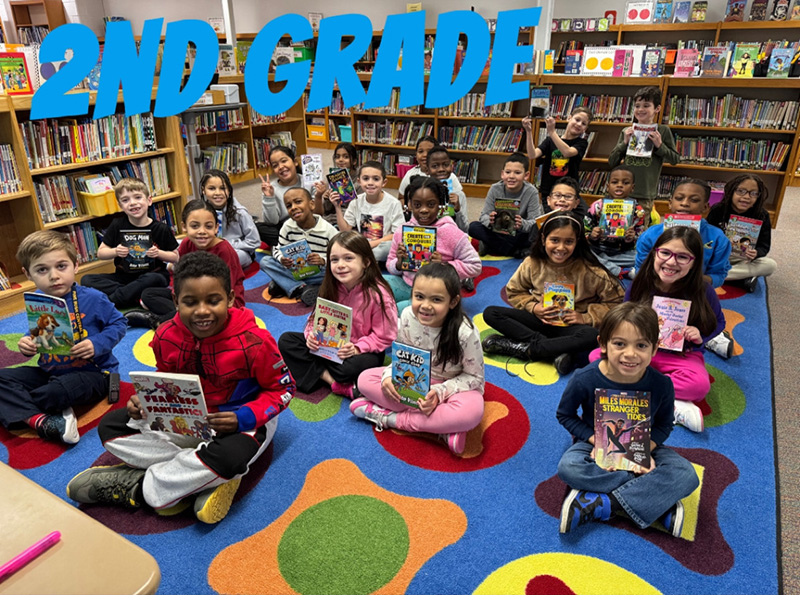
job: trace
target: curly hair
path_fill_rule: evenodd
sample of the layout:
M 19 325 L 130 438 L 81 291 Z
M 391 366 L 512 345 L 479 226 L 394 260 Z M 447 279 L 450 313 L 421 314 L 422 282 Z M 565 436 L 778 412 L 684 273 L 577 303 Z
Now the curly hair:
M 210 277 L 219 280 L 227 296 L 231 293 L 231 274 L 228 265 L 218 256 L 206 251 L 196 251 L 182 257 L 174 267 L 173 289 L 175 296 L 179 296 L 184 283 L 188 280 L 204 277 Z

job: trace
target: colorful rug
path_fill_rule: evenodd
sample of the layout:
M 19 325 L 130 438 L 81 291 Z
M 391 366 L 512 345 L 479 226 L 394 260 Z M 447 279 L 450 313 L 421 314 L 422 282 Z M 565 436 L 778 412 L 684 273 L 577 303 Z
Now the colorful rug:
M 153 554 L 163 572 L 160 593 L 517 593 L 521 594 L 616 593 L 777 593 L 779 589 L 775 471 L 769 328 L 763 281 L 752 295 L 725 286 L 721 292 L 729 329 L 737 341 L 735 357 L 726 362 L 709 353 L 706 360 L 713 381 L 705 433 L 697 435 L 677 426 L 667 443 L 692 462 L 702 479 L 701 489 L 687 501 L 687 523 L 681 540 L 654 529 L 642 531 L 624 520 L 593 524 L 566 536 L 559 535 L 557 518 L 566 487 L 555 476 L 557 462 L 571 440 L 555 419 L 555 409 L 567 380 L 558 376 L 550 362 L 531 363 L 487 358 L 486 412 L 482 424 L 469 434 L 463 458 L 452 455 L 442 442 L 392 431 L 375 432 L 372 425 L 352 417 L 342 399 L 325 391 L 297 397 L 283 414 L 271 448 L 243 481 L 229 516 L 216 526 L 201 525 L 187 512 L 167 518 L 148 513 L 86 506 L 83 510 Z M 67 481 L 88 466 L 110 460 L 100 444 L 95 427 L 108 404 L 80 412 L 82 440 L 72 449 L 44 443 L 27 433 L 0 432 L 0 458 L 64 499 Z M 250 307 L 276 338 L 284 331 L 301 329 L 310 309 L 287 299 L 270 299 L 265 274 L 258 272 L 244 282 Z M 475 292 L 465 298 L 465 309 L 483 332 L 482 310 L 489 304 L 503 304 L 504 286 L 519 261 L 487 258 Z M 123 381 L 129 372 L 153 366 L 149 332 L 131 329 L 115 351 L 122 364 Z M 15 347 L 24 323 L 21 315 L 0 321 L 0 366 L 26 364 Z M 123 383 L 123 401 L 132 389 Z

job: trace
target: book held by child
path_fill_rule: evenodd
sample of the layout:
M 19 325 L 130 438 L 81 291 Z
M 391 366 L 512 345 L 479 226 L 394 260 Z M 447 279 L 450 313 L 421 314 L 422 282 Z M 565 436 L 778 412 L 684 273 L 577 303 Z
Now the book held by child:
M 414 272 L 430 262 L 431 256 L 436 250 L 436 227 L 403 225 L 402 240 L 407 252 L 407 258 L 398 264 L 398 270 Z
M 659 337 L 658 348 L 674 351 L 682 351 L 684 346 L 684 330 L 687 325 L 692 301 L 661 296 L 653 296 L 652 306 L 658 315 L 659 327 Z
M 702 215 L 697 215 L 682 213 L 669 213 L 663 217 L 663 229 L 679 226 L 687 226 L 693 228 L 699 232 L 701 223 Z
M 318 350 L 311 353 L 337 363 L 342 363 L 342 359 L 338 355 L 338 350 L 350 341 L 352 329 L 352 308 L 318 297 L 314 317 L 313 335 L 319 344 Z
M 592 455 L 597 465 L 606 470 L 622 470 L 643 473 L 651 468 L 650 434 L 650 393 L 646 391 L 624 391 L 596 388 L 595 393 L 595 416 L 594 437 L 595 441 Z
M 206 441 L 212 440 L 214 434 L 207 421 L 208 412 L 199 375 L 181 374 L 152 371 L 153 372 L 130 372 L 130 378 L 140 402 L 141 410 L 150 430 L 190 436 Z
M 337 169 L 325 175 L 332 190 L 336 191 L 341 197 L 340 203 L 343 207 L 357 198 L 357 194 L 354 185 L 347 169 Z
M 761 220 L 744 217 L 736 214 L 731 214 L 726 229 L 726 236 L 730 239 L 732 246 L 732 254 L 738 256 L 743 256 L 747 250 L 752 247 L 754 248 L 759 236 L 761 227 L 763 223 Z
M 127 272 L 136 272 L 149 269 L 151 260 L 145 254 L 152 246 L 150 230 L 120 230 L 121 240 L 121 244 L 128 248 L 129 252 L 124 261 L 123 265 Z
M 303 178 L 303 186 L 311 192 L 315 183 L 320 182 L 324 179 L 323 163 L 321 154 L 301 154 L 301 166 Z
M 64 299 L 34 292 L 27 292 L 23 294 L 29 333 L 37 347 L 37 352 L 58 355 L 67 355 L 74 344 L 74 337 L 71 320 L 66 301 Z
M 602 204 L 600 223 L 600 227 L 605 237 L 624 237 L 626 229 L 632 225 L 636 202 L 637 201 L 624 199 L 603 199 Z
M 530 90 L 530 116 L 533 118 L 547 118 L 550 114 L 550 104 L 551 88 L 548 86 L 533 86 Z
M 278 247 L 282 257 L 290 259 L 294 262 L 290 268 L 294 280 L 302 280 L 313 276 L 319 273 L 320 266 L 308 264 L 308 260 L 312 252 L 308 242 L 305 238 L 298 241 Z
M 431 355 L 430 351 L 394 341 L 392 345 L 392 381 L 401 398 L 401 402 L 415 408 L 419 408 L 418 402 L 424 399 L 430 390 Z
M 545 282 L 543 288 L 543 306 L 546 308 L 553 306 L 557 306 L 559 310 L 558 314 L 560 322 L 554 324 L 557 326 L 568 326 L 563 322 L 563 318 L 569 311 L 574 310 L 574 304 L 575 288 L 574 284 Z
M 511 236 L 516 236 L 516 217 L 519 213 L 520 205 L 520 200 L 514 199 L 495 199 L 495 217 L 491 227 L 493 231 Z
M 629 142 L 626 155 L 630 156 L 646 158 L 652 156 L 654 146 L 653 141 L 649 139 L 649 134 L 657 130 L 658 124 L 643 124 L 635 123 L 631 126 L 633 131 Z

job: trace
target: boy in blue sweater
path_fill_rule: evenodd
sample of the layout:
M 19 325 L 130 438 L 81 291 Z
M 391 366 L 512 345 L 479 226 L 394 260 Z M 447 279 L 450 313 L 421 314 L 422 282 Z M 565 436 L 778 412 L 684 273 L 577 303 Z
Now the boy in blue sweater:
M 563 394 L 556 415 L 559 422 L 574 437 L 574 443 L 563 455 L 558 466 L 558 476 L 572 488 L 562 506 L 559 532 L 567 533 L 588 522 L 609 520 L 612 515 L 626 515 L 642 529 L 657 521 L 676 538 L 681 534 L 684 512 L 681 500 L 693 492 L 700 483 L 689 461 L 662 445 L 672 431 L 674 415 L 674 391 L 671 380 L 648 366 L 658 346 L 659 329 L 657 315 L 651 307 L 635 302 L 626 302 L 609 311 L 600 325 L 598 340 L 603 357 L 574 373 Z M 650 396 L 650 443 L 652 462 L 650 469 L 641 475 L 628 471 L 609 471 L 597 465 L 593 457 L 594 440 L 595 390 L 599 388 L 627 391 L 647 391 Z
M 109 393 L 109 374 L 118 372 L 118 362 L 111 349 L 126 335 L 126 321 L 104 293 L 74 283 L 78 267 L 76 249 L 65 235 L 45 229 L 30 234 L 21 242 L 16 255 L 26 276 L 35 284 L 38 292 L 65 299 L 72 319 L 72 337 L 74 344 L 67 356 L 40 354 L 37 367 L 24 367 L 0 370 L 0 422 L 5 426 L 25 422 L 43 438 L 73 444 L 79 441 L 77 422 L 72 406 L 96 403 Z M 31 335 L 25 335 L 18 342 L 19 351 L 28 358 L 37 354 L 37 348 Z

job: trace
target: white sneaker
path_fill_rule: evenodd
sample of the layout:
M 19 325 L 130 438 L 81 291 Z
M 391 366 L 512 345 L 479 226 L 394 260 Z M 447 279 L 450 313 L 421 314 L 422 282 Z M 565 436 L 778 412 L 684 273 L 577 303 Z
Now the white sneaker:
M 729 359 L 733 353 L 733 341 L 729 334 L 725 331 L 716 336 L 706 342 L 705 347 L 718 356 L 724 359 Z
M 704 421 L 702 413 L 697 405 L 689 401 L 675 399 L 674 404 L 674 424 L 681 425 L 694 432 L 702 432 L 704 429 Z
M 62 437 L 63 442 L 67 444 L 75 444 L 79 442 L 80 436 L 78 430 L 77 419 L 72 408 L 71 407 L 62 411 L 62 416 L 66 423 L 65 430 Z

